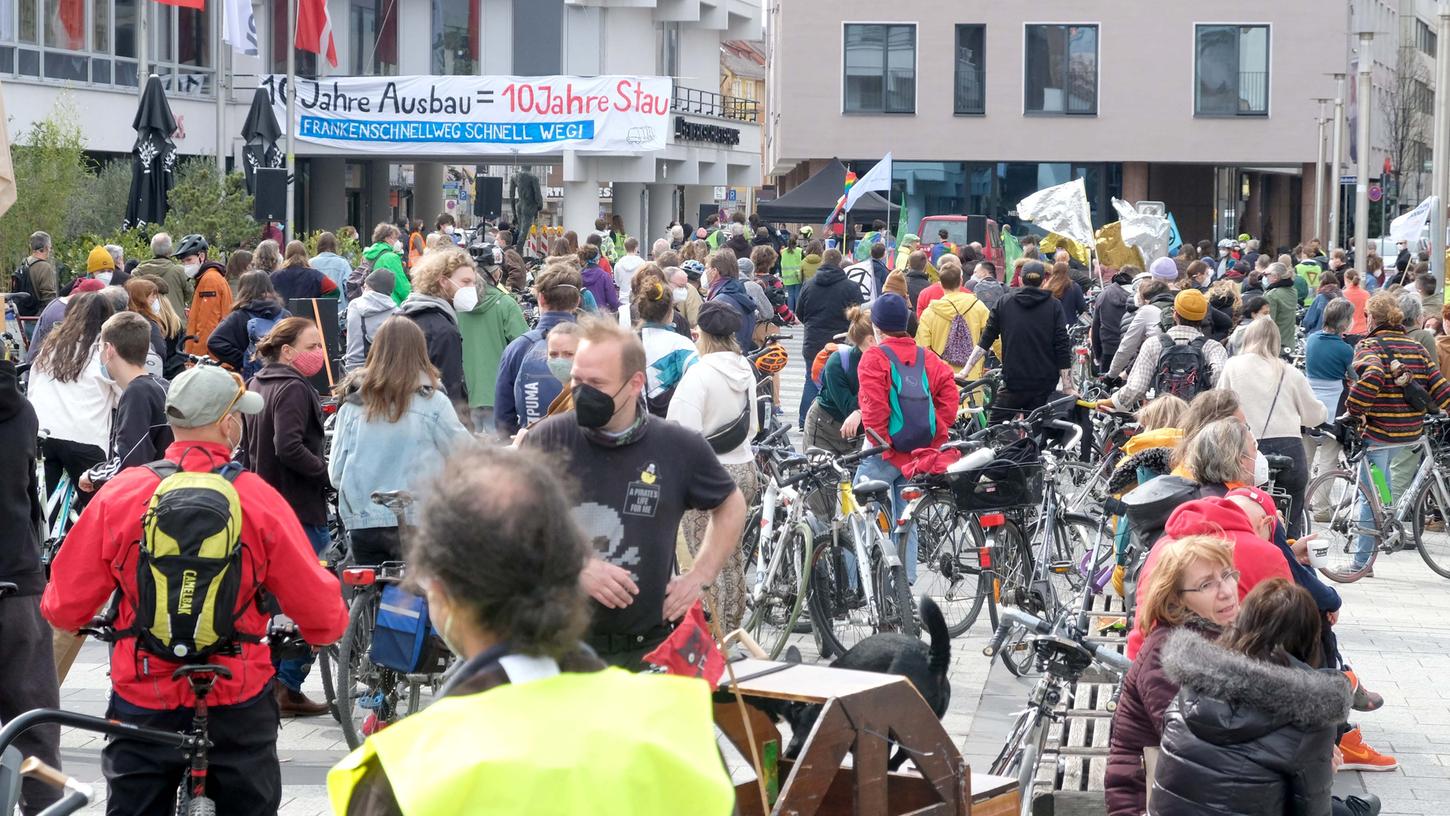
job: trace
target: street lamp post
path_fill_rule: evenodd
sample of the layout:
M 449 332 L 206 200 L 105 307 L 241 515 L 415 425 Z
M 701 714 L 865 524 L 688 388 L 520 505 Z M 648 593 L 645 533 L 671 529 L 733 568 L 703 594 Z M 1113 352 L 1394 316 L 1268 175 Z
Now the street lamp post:
M 1330 198 L 1328 248 L 1333 249 L 1339 246 L 1339 238 L 1341 214 L 1341 203 L 1340 174 L 1343 163 L 1345 112 L 1345 87 L 1346 73 L 1336 73 L 1332 75 L 1336 79 L 1337 90 L 1334 102 L 1334 110 L 1332 138 L 1332 160 L 1329 174 L 1332 194 Z
M 1315 98 L 1319 108 L 1316 120 L 1318 127 L 1317 156 L 1315 169 L 1314 226 L 1310 238 L 1322 237 L 1324 228 L 1325 186 L 1326 182 L 1325 175 L 1327 162 L 1326 129 L 1329 120 L 1326 116 L 1326 105 L 1333 100 L 1329 98 Z
M 1357 138 L 1358 146 L 1355 207 L 1355 265 L 1362 274 L 1367 274 L 1369 251 L 1369 171 L 1371 147 L 1372 91 L 1373 59 L 1371 49 L 1374 34 L 1371 30 L 1363 29 L 1358 32 L 1359 44 L 1357 104 Z
M 1438 32 L 1432 130 L 1432 194 L 1439 197 L 1438 205 L 1432 210 L 1430 233 L 1430 264 L 1432 273 L 1441 292 L 1446 288 L 1446 215 L 1447 196 L 1450 192 L 1450 167 L 1446 166 L 1450 157 L 1450 121 L 1446 121 L 1450 113 L 1450 57 L 1450 0 L 1440 0 L 1438 11 Z

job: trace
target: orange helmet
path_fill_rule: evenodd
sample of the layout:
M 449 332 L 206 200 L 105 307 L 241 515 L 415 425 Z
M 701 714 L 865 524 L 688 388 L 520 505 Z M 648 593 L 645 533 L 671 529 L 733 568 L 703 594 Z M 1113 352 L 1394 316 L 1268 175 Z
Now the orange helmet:
M 774 374 L 783 370 L 790 358 L 785 348 L 778 343 L 773 343 L 767 346 L 764 350 L 755 360 L 755 366 L 761 371 L 768 374 Z

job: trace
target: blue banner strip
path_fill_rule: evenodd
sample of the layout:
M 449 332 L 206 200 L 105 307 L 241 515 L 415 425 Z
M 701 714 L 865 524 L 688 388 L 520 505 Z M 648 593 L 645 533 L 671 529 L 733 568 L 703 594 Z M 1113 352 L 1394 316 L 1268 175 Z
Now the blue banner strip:
M 299 136 L 305 138 L 363 142 L 516 144 L 534 144 L 593 139 L 595 135 L 595 122 L 590 120 L 547 122 L 478 122 L 384 121 L 328 118 L 302 115 L 299 124 Z

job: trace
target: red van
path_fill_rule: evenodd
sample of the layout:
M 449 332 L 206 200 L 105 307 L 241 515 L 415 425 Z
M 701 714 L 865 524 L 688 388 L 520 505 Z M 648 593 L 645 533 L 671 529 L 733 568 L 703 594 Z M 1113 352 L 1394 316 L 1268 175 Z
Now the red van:
M 984 258 L 996 265 L 1000 276 L 1004 261 L 1004 256 L 999 225 L 992 219 L 979 215 L 933 215 L 922 218 L 917 233 L 925 247 L 940 243 L 939 230 L 947 230 L 948 240 L 961 247 L 976 242 L 982 245 Z

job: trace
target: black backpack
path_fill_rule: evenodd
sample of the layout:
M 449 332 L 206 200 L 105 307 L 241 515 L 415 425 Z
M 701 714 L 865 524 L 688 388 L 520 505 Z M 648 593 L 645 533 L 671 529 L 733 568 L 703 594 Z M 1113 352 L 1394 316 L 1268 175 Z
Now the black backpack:
M 374 260 L 363 259 L 358 265 L 354 267 L 346 278 L 343 287 L 345 295 L 350 301 L 361 297 L 363 293 L 363 284 L 367 277 L 374 269 L 375 264 Z
M 1162 349 L 1154 373 L 1152 384 L 1156 396 L 1170 393 L 1186 401 L 1190 401 L 1200 393 L 1211 389 L 1207 359 L 1203 351 L 1207 338 L 1201 336 L 1189 342 L 1175 341 L 1165 334 L 1162 341 L 1166 344 Z
M 31 258 L 23 262 L 12 275 L 10 289 L 12 293 L 25 295 L 26 297 L 16 299 L 16 308 L 21 316 L 33 317 L 39 314 L 40 306 L 38 294 L 30 274 L 30 268 L 35 259 Z

